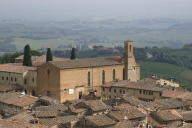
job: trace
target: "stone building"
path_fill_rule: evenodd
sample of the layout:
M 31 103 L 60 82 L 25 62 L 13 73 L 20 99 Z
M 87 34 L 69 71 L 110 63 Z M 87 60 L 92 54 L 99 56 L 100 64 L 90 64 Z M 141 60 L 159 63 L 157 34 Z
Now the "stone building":
M 36 67 L 31 67 L 23 66 L 19 64 L 11 63 L 7 64 L 1 64 L 0 67 L 0 85 L 19 85 L 23 87 L 25 91 L 25 93 L 32 95 L 36 95 L 35 92 L 36 92 L 37 82 L 37 72 Z
M 162 86 L 157 84 L 156 82 L 157 81 L 152 78 L 145 78 L 147 79 L 140 80 L 136 82 L 128 81 L 129 80 L 113 81 L 105 84 L 101 86 L 101 95 L 103 100 L 114 99 L 123 97 L 123 95 L 133 96 L 145 101 L 153 101 L 157 99 L 161 99 L 164 91 L 172 89 L 172 87 L 168 86 Z
M 59 99 L 60 102 L 63 102 L 67 100 L 71 100 L 78 99 L 85 95 L 89 94 L 90 91 L 94 91 L 97 96 L 101 96 L 100 86 L 108 82 L 118 80 L 123 80 L 136 81 L 140 79 L 140 68 L 137 64 L 134 57 L 133 52 L 133 41 L 124 41 L 125 47 L 125 58 L 117 57 L 107 57 L 97 58 L 81 59 L 71 60 L 57 61 L 53 61 L 45 63 L 38 67 L 37 72 L 38 76 L 37 85 L 37 95 L 47 95 Z

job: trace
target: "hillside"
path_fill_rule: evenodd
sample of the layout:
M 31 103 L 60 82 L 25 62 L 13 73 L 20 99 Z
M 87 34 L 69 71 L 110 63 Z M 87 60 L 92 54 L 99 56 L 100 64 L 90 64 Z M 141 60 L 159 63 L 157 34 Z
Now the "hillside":
M 150 75 L 155 74 L 159 76 L 159 77 L 168 78 L 172 77 L 176 79 L 177 82 L 184 83 L 181 85 L 187 86 L 191 86 L 192 80 L 192 70 L 171 64 L 156 62 L 144 61 L 140 61 L 139 63 L 141 67 L 141 76 L 142 78 L 152 76 Z

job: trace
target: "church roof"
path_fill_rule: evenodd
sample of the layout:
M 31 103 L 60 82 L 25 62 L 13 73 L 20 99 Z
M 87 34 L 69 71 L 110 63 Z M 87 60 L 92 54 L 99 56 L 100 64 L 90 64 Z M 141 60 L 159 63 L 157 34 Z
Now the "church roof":
M 61 69 L 65 69 L 80 68 L 95 67 L 105 66 L 116 65 L 120 65 L 124 63 L 120 60 L 115 59 L 111 57 L 112 58 L 107 57 L 109 58 L 101 57 L 97 57 L 99 58 L 95 58 L 79 59 L 72 60 L 56 61 L 51 61 L 50 63 L 57 67 Z

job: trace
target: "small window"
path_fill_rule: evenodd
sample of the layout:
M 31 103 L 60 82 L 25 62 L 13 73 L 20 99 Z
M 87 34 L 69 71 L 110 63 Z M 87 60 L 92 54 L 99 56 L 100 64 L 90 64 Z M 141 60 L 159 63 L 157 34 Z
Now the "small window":
M 116 93 L 116 89 L 114 89 L 114 93 Z
M 6 80 L 9 80 L 8 76 L 7 78 L 6 76 Z
M 109 88 L 109 92 L 111 92 L 111 88 Z
M 24 90 L 25 94 L 27 94 L 27 90 L 26 89 Z
M 4 80 L 4 77 L 2 77 L 2 80 Z
M 123 94 L 125 94 L 125 90 L 123 90 Z
M 103 69 L 102 74 L 102 84 L 105 84 L 105 71 Z
M 88 72 L 88 79 L 87 77 L 88 83 L 89 88 L 91 85 L 91 74 L 92 73 Z
M 33 89 L 31 93 L 33 97 L 34 95 L 35 97 L 35 91 Z
M 116 78 L 116 71 L 117 70 L 113 69 L 113 80 L 117 79 Z
M 142 94 L 142 90 L 139 90 L 139 93 Z
M 122 91 L 120 88 L 120 93 L 121 95 Z
M 47 96 L 50 96 L 51 95 L 50 91 L 47 91 Z
M 35 79 L 33 77 L 32 80 L 33 84 L 35 81 Z
M 15 83 L 17 80 L 17 78 L 15 78 Z
M 24 83 L 26 86 L 27 82 L 27 79 L 24 79 Z
M 105 90 L 105 88 L 103 88 L 103 93 Z
M 13 78 L 11 76 L 11 81 L 13 81 Z
M 126 79 L 125 75 L 126 76 L 125 68 L 123 68 L 123 80 L 127 80 Z
M 50 70 L 48 68 L 47 73 L 49 76 L 50 74 Z

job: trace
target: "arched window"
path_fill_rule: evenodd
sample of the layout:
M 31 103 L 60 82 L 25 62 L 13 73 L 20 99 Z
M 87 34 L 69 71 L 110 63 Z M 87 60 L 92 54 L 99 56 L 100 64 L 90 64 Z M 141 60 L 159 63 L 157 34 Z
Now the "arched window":
M 91 86 L 91 74 L 92 73 L 88 72 L 88 80 L 87 78 L 88 82 L 88 86 Z
M 105 84 L 105 71 L 103 69 L 102 74 L 102 84 Z
M 116 78 L 116 71 L 117 70 L 113 69 L 113 80 L 117 79 Z

